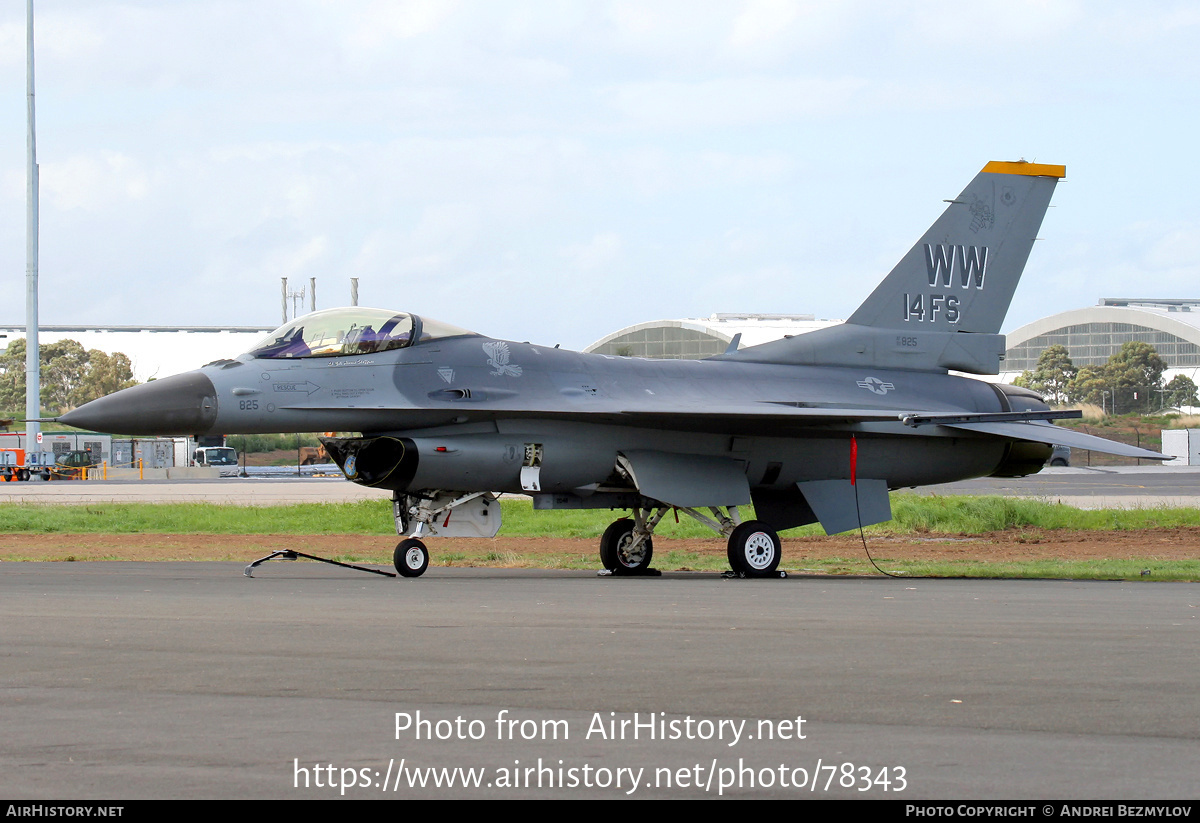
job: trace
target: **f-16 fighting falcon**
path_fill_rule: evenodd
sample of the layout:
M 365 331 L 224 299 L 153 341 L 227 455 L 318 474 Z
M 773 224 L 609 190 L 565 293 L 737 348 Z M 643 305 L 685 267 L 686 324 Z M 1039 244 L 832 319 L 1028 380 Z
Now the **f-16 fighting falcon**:
M 281 327 L 244 355 L 97 399 L 59 418 L 72 426 L 124 434 L 179 435 L 329 431 L 361 435 L 321 439 L 349 481 L 392 491 L 397 532 L 404 537 L 394 552 L 395 567 L 404 576 L 420 576 L 430 562 L 424 539 L 435 536 L 495 536 L 501 524 L 497 493 L 527 493 L 537 509 L 602 508 L 632 511 L 609 526 L 600 540 L 600 563 L 615 573 L 644 573 L 652 561 L 654 529 L 671 510 L 685 513 L 727 537 L 731 568 L 747 576 L 775 575 L 781 556 L 780 531 L 815 522 L 832 534 L 891 519 L 888 490 L 987 476 L 1016 477 L 1040 471 L 1055 444 L 1151 459 L 1164 456 L 1056 426 L 1049 421 L 1080 414 L 1052 411 L 1033 391 L 949 373 L 997 374 L 1006 346 L 999 331 L 1063 167 L 1023 162 L 989 162 L 845 323 L 747 348 L 736 346 L 708 360 L 657 360 L 581 353 L 490 338 L 434 319 L 394 310 L 343 308 L 313 312 Z M 751 504 L 755 520 L 742 520 L 738 508 Z

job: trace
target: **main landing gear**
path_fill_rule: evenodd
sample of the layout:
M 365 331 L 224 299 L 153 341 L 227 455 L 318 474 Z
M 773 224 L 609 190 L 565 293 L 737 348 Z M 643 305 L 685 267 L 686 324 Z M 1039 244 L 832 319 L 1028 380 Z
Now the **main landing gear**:
M 741 576 L 756 577 L 774 576 L 781 558 L 781 542 L 777 533 L 762 521 L 752 520 L 739 524 L 728 537 L 727 554 L 732 570 Z
M 623 518 L 611 524 L 605 531 L 601 538 L 600 551 L 601 564 L 606 570 L 619 575 L 644 574 L 650 571 L 649 565 L 653 555 L 653 549 L 651 535 L 646 529 L 639 530 L 637 523 L 629 518 Z
M 600 558 L 603 568 L 614 575 L 658 574 L 649 566 L 653 554 L 652 535 L 655 528 L 672 508 L 689 516 L 728 538 L 727 556 L 735 577 L 786 577 L 786 572 L 777 571 L 783 549 L 777 532 L 764 522 L 756 520 L 742 522 L 737 507 L 708 507 L 711 517 L 693 508 L 660 506 L 656 508 L 633 508 L 633 518 L 622 518 L 612 523 L 605 531 L 600 542 Z

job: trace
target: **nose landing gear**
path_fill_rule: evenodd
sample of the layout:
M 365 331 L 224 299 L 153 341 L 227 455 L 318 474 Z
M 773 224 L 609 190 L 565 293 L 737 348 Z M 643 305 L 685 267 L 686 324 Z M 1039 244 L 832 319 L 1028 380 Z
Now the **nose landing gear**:
M 394 566 L 400 575 L 406 577 L 418 577 L 426 571 L 429 563 L 429 551 L 421 540 L 414 538 L 408 538 L 399 542 L 393 553 Z

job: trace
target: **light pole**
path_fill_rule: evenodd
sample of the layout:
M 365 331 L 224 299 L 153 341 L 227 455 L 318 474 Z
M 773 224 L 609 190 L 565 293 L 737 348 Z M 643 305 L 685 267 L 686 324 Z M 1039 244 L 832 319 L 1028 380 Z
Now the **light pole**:
M 39 465 L 41 446 L 38 442 L 40 432 L 40 371 L 38 299 L 38 208 L 39 179 L 36 155 L 35 120 L 33 0 L 27 0 L 27 274 L 26 287 L 26 453 L 37 453 Z

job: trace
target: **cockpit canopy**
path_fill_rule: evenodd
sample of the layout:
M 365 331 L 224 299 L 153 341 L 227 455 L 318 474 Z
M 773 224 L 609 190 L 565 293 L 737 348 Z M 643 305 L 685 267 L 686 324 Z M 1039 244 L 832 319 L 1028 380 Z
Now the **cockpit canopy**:
M 318 311 L 298 318 L 272 332 L 247 353 L 253 357 L 270 359 L 324 357 L 368 354 L 402 348 L 424 341 L 448 337 L 470 335 L 475 333 L 436 320 L 424 319 L 415 315 L 382 309 L 346 307 Z

